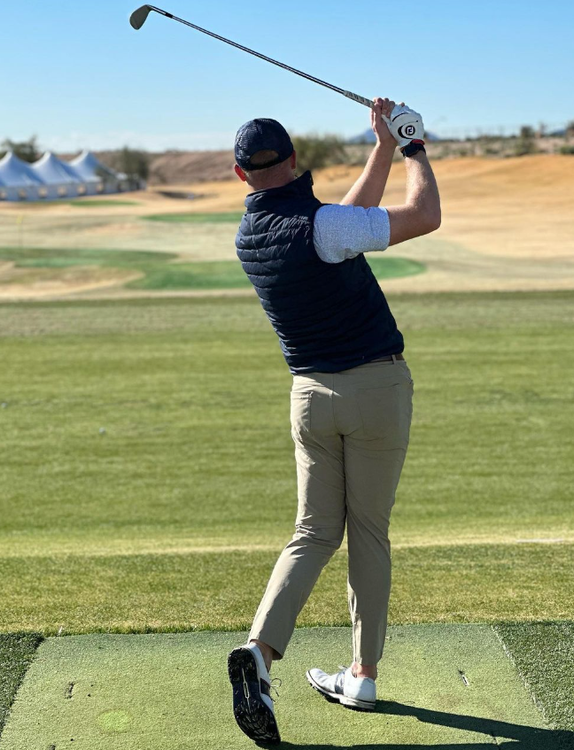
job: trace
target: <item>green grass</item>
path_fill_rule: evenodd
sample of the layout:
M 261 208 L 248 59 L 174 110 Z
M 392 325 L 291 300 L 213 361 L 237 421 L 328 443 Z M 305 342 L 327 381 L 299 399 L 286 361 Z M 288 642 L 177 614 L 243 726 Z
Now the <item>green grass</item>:
M 151 290 L 204 289 L 221 289 L 250 288 L 251 284 L 239 263 L 235 261 L 216 261 L 214 262 L 197 262 L 170 264 L 158 264 L 142 267 L 145 272 L 145 277 L 126 284 L 128 288 L 135 288 Z M 369 262 L 377 278 L 381 279 L 414 275 L 425 271 L 424 264 L 405 259 L 391 257 L 389 258 L 370 258 Z
M 88 198 L 69 201 L 68 204 L 75 207 L 104 207 L 127 206 L 141 205 L 140 202 L 127 200 L 96 199 Z
M 511 623 L 501 624 L 497 629 L 516 666 L 533 695 L 536 702 L 551 725 L 564 730 L 574 731 L 574 622 L 560 622 L 556 623 Z
M 83 548 L 87 539 L 127 538 L 235 542 L 258 525 L 264 541 L 275 545 L 291 530 L 295 481 L 288 418 L 289 376 L 272 331 L 256 300 L 203 300 L 7 305 L 0 307 L 3 358 L 12 365 L 3 374 L 0 399 L 7 405 L 1 414 L 3 436 L 12 449 L 0 466 L 0 508 L 7 543 L 16 550 L 34 548 L 36 533 Z M 391 302 L 407 338 L 407 354 L 415 380 L 415 413 L 411 447 L 393 516 L 395 541 L 414 543 L 479 539 L 561 537 L 571 532 L 569 482 L 573 441 L 569 411 L 574 385 L 563 375 L 574 367 L 572 295 L 401 296 Z M 274 516 L 263 512 L 269 502 Z
M 514 747 L 524 750 L 558 750 L 560 734 L 545 725 L 491 627 L 434 625 L 390 628 L 379 684 L 379 700 L 372 714 L 345 711 L 323 700 L 305 681 L 305 672 L 311 665 L 334 671 L 340 661 L 349 663 L 350 629 L 297 630 L 285 660 L 274 666 L 273 673 L 282 680 L 276 707 L 284 748 L 330 750 L 353 747 L 362 750 L 382 750 L 450 748 Z M 210 750 L 251 748 L 255 745 L 238 730 L 231 711 L 230 689 L 225 668 L 226 653 L 245 640 L 245 634 L 200 634 L 123 636 L 103 635 L 50 639 L 43 643 L 15 703 L 2 742 L 3 750 L 21 750 L 78 745 L 102 750 L 156 748 L 167 750 Z M 469 684 L 462 682 L 461 670 Z M 209 675 L 209 690 L 204 676 Z
M 232 223 L 238 225 L 242 218 L 244 212 L 238 212 L 202 213 L 189 212 L 185 213 L 171 213 L 149 215 L 143 218 L 147 219 L 145 220 L 175 223 Z
M 142 264 L 151 263 L 164 264 L 169 261 L 176 259 L 178 255 L 160 252 L 89 249 L 78 250 L 74 249 L 13 248 L 0 248 L 0 261 L 13 261 L 20 268 L 63 268 L 73 266 L 104 266 L 128 268 L 138 267 Z
M 44 638 L 38 634 L 32 633 L 0 633 L 0 733 L 1 735 L 11 705 L 23 678 L 34 656 L 36 649 Z
M 425 272 L 426 268 L 423 264 L 417 261 L 391 256 L 386 257 L 365 255 L 366 259 L 371 267 L 376 278 L 381 280 L 389 278 L 400 277 L 415 275 Z
M 83 555 L 94 556 L 87 566 L 109 576 L 109 602 L 129 589 L 121 555 L 142 555 L 138 571 L 143 581 L 165 555 L 182 554 L 182 567 L 197 565 L 196 549 L 241 548 L 216 564 L 235 559 L 238 577 L 255 564 L 262 582 L 277 552 L 292 532 L 296 493 L 293 451 L 288 425 L 290 379 L 273 332 L 255 299 L 221 299 L 0 305 L 0 329 L 5 367 L 0 390 L 2 440 L 11 447 L 0 464 L 0 559 L 18 599 L 0 602 L 2 628 L 15 630 L 11 608 L 32 613 L 34 601 L 61 603 L 26 625 L 37 630 L 73 623 L 74 632 L 98 595 L 86 584 L 65 601 L 61 597 L 65 567 L 46 579 L 37 591 L 28 587 L 43 568 L 34 558 L 70 555 L 70 569 L 79 569 Z M 415 380 L 415 411 L 411 446 L 393 515 L 392 532 L 397 564 L 421 570 L 397 579 L 396 622 L 405 621 L 434 566 L 423 562 L 453 559 L 444 576 L 463 575 L 479 569 L 466 609 L 451 608 L 452 588 L 437 584 L 437 600 L 415 606 L 412 616 L 419 618 L 428 606 L 434 620 L 525 618 L 530 607 L 539 619 L 567 618 L 572 608 L 573 583 L 557 574 L 560 594 L 550 579 L 535 595 L 535 574 L 526 590 L 507 567 L 502 568 L 514 583 L 510 590 L 497 577 L 506 553 L 527 570 L 532 559 L 543 575 L 570 549 L 561 545 L 504 545 L 515 540 L 573 538 L 571 521 L 572 381 L 563 375 L 574 367 L 572 293 L 555 294 L 398 296 L 390 301 L 407 339 L 407 355 Z M 160 609 L 165 592 L 149 592 L 140 611 Z M 217 617 L 206 609 L 194 615 L 193 626 L 217 625 Z M 113 627 L 139 627 L 120 606 Z M 224 626 L 245 624 L 250 598 Z M 253 543 L 263 544 L 262 557 L 243 557 Z M 186 621 L 182 598 L 180 614 L 169 620 L 178 626 Z M 316 622 L 330 611 L 326 605 Z
M 13 261 L 18 268 L 31 269 L 27 276 L 10 277 L 0 280 L 3 284 L 31 282 L 41 278 L 41 269 L 69 269 L 73 267 L 116 268 L 140 272 L 142 277 L 125 284 L 127 288 L 142 289 L 151 291 L 197 289 L 249 289 L 251 284 L 238 261 L 215 261 L 175 262 L 179 256 L 171 253 L 138 251 L 103 250 L 99 249 L 84 250 L 0 248 L 0 261 Z M 425 268 L 422 263 L 395 257 L 373 257 L 369 260 L 378 279 L 412 275 L 423 272 Z
M 247 628 L 278 551 L 292 533 L 296 499 L 294 462 L 288 422 L 290 378 L 273 333 L 256 299 L 208 299 L 0 304 L 0 338 L 5 365 L 0 382 L 0 423 L 5 449 L 0 467 L 0 632 L 62 633 L 170 631 Z M 400 295 L 389 300 L 407 340 L 407 356 L 415 381 L 415 411 L 411 446 L 392 519 L 394 579 L 390 616 L 392 623 L 508 623 L 498 629 L 518 668 L 553 726 L 571 730 L 572 624 L 516 625 L 521 621 L 571 621 L 574 610 L 573 543 L 571 515 L 572 455 L 571 407 L 574 397 L 574 293 L 530 294 Z M 341 551 L 326 570 L 302 615 L 301 625 L 347 625 L 344 555 Z M 1 640 L 4 688 L 0 711 L 6 711 L 39 636 L 32 635 L 26 651 L 12 635 Z M 72 262 L 74 255 L 61 251 L 51 261 Z M 38 259 L 31 252 L 23 260 L 32 264 Z
M 205 289 L 249 289 L 251 284 L 238 261 L 197 261 L 199 262 L 177 263 L 149 264 L 142 268 L 145 274 L 142 278 L 128 283 L 127 288 L 154 290 Z
M 267 550 L 248 550 L 253 537 L 244 533 L 240 540 L 246 547 L 232 550 L 117 554 L 71 554 L 6 557 L 0 561 L 0 575 L 3 585 L 0 630 L 40 630 L 45 634 L 104 632 L 138 632 L 248 629 L 281 546 Z M 564 619 L 573 616 L 571 564 L 574 554 L 574 544 L 554 545 L 535 544 L 419 547 L 396 549 L 393 554 L 394 578 L 389 618 L 391 623 L 459 623 Z M 349 624 L 346 596 L 346 553 L 340 553 L 329 563 L 298 622 L 305 626 Z M 285 543 L 291 529 L 285 529 Z

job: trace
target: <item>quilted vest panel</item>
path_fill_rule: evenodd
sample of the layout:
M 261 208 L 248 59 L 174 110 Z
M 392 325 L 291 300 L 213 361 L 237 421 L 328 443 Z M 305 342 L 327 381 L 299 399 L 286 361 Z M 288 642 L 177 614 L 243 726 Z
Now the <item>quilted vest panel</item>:
M 237 254 L 279 339 L 283 354 L 292 374 L 302 374 L 312 372 L 337 372 L 355 367 L 383 356 L 403 352 L 403 338 L 391 313 L 385 297 L 364 255 L 335 264 L 326 263 L 317 256 L 313 241 L 313 226 L 315 214 L 322 204 L 313 194 L 311 173 L 307 172 L 286 186 L 254 192 L 246 197 L 246 209 L 236 239 Z

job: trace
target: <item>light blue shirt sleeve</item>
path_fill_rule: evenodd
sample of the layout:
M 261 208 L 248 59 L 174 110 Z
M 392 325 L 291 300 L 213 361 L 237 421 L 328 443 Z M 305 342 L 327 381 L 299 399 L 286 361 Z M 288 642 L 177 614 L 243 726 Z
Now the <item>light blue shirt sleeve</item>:
M 317 211 L 314 221 L 314 244 L 317 253 L 322 260 L 328 263 L 339 263 L 347 259 L 353 258 L 362 253 L 378 250 L 384 250 L 388 247 L 390 240 L 390 223 L 387 210 L 379 207 L 365 208 L 348 205 L 335 204 L 323 206 Z

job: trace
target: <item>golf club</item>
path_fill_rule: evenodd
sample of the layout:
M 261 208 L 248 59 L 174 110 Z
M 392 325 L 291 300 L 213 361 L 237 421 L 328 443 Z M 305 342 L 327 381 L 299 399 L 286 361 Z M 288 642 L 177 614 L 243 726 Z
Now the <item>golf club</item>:
M 338 93 L 348 98 L 372 109 L 374 106 L 371 100 L 331 84 L 271 58 L 189 22 L 155 6 L 145 4 L 133 12 L 130 18 L 130 24 L 134 29 L 139 30 L 143 25 L 147 19 L 148 15 L 152 11 L 183 24 L 200 32 L 210 36 L 234 47 L 257 57 Z

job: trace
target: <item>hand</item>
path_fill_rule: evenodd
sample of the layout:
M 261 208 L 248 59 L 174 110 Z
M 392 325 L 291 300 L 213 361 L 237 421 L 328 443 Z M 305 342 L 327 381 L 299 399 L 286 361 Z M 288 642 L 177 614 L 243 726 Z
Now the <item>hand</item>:
M 424 143 L 424 127 L 421 115 L 408 107 L 403 103 L 395 106 L 390 114 L 382 114 L 390 132 L 397 142 L 401 150 L 408 145 L 414 140 Z
M 388 127 L 385 118 L 389 118 L 395 106 L 395 102 L 386 98 L 377 97 L 373 99 L 374 107 L 371 111 L 371 124 L 374 132 L 377 138 L 377 143 L 388 146 L 392 148 L 396 148 L 396 142 Z

